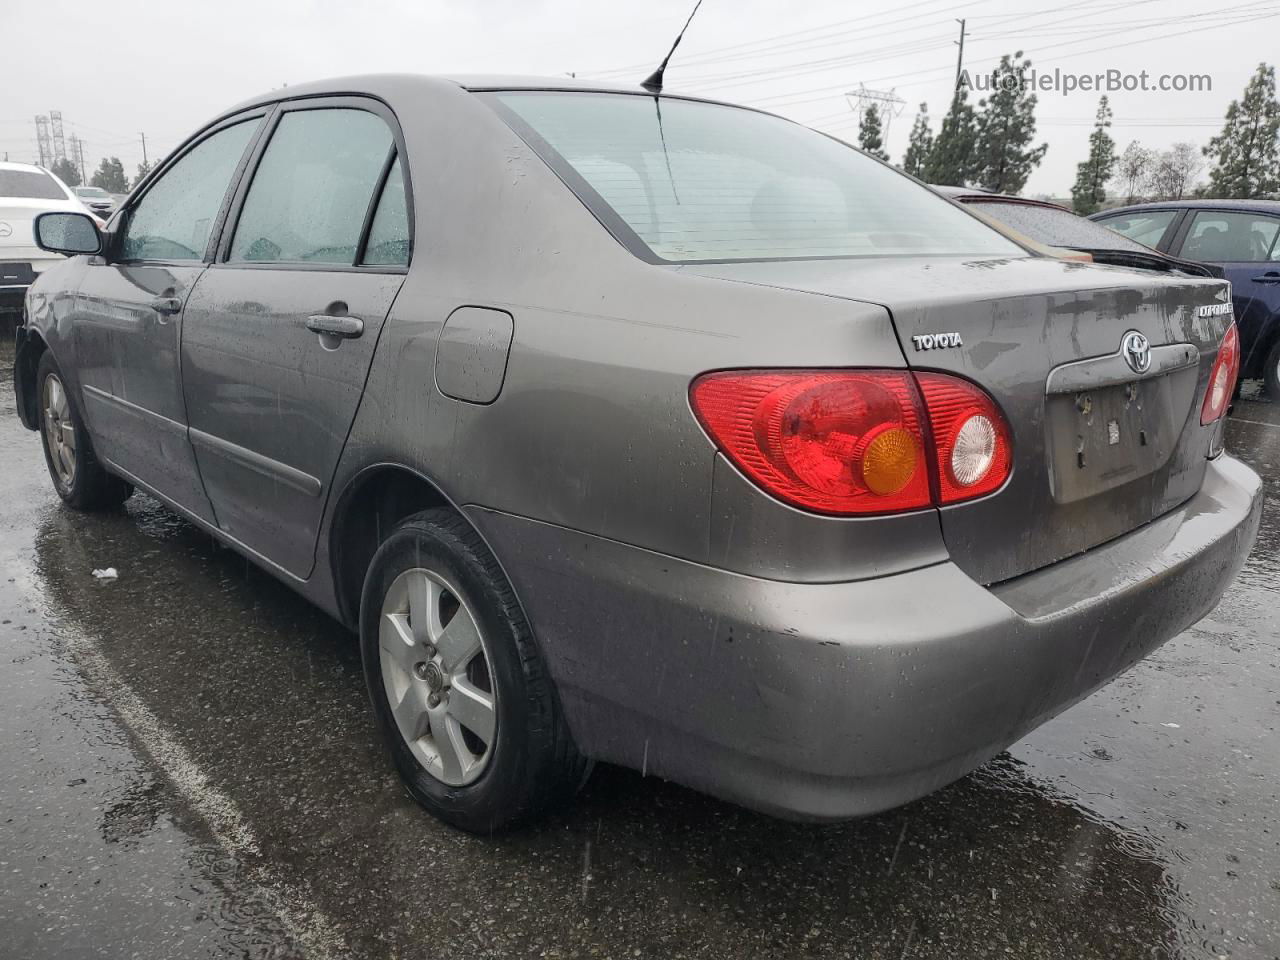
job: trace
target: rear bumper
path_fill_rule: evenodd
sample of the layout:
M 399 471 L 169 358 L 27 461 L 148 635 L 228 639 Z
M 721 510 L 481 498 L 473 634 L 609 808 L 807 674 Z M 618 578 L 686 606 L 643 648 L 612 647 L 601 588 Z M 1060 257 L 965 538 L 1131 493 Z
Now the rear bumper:
M 585 753 L 633 767 L 772 813 L 809 819 L 841 819 L 900 805 L 958 778 L 1110 679 L 1212 610 L 1239 569 L 1255 538 L 1261 513 L 1261 481 L 1247 466 L 1225 455 L 1210 463 L 1202 490 L 1187 504 L 1143 528 L 1077 557 L 988 590 L 948 562 L 874 580 L 823 584 L 784 583 L 741 576 L 505 514 L 475 509 L 471 513 L 509 572 L 550 663 L 574 734 Z

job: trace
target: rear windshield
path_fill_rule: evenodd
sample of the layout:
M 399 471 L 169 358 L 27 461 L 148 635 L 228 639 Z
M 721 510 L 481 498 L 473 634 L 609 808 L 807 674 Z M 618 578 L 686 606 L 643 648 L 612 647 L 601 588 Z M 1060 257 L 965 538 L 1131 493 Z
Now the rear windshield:
M 1028 204 L 977 200 L 965 203 L 1038 242 L 1052 246 L 1079 249 L 1122 250 L 1152 254 L 1154 250 L 1091 221 L 1080 217 L 1064 209 Z
M 39 199 L 66 199 L 66 195 L 52 177 L 41 171 L 11 170 L 0 170 L 0 197 Z
M 744 109 L 664 97 L 568 92 L 501 92 L 495 98 L 507 119 L 629 248 L 647 259 L 672 262 L 864 257 L 901 255 L 1026 256 L 1025 251 L 915 182 L 839 142 L 790 121 Z

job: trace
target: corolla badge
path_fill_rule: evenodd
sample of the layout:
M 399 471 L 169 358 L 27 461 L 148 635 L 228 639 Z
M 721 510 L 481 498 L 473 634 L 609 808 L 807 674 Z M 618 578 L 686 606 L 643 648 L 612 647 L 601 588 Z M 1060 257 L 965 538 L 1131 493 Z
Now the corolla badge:
M 1203 318 L 1227 315 L 1231 314 L 1233 310 L 1232 304 L 1229 302 L 1201 305 L 1197 307 L 1197 316 Z
M 1151 367 L 1151 348 L 1147 337 L 1138 331 L 1130 331 L 1124 335 L 1121 346 L 1121 351 L 1127 363 L 1133 371 L 1140 374 L 1145 372 Z
M 0 238 L 6 238 L 12 235 L 12 227 L 8 222 L 0 220 Z

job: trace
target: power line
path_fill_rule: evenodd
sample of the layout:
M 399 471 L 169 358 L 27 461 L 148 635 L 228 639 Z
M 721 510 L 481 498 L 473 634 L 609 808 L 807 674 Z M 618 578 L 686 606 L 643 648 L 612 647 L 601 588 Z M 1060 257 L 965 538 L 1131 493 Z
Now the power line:
M 1065 57 L 1059 58 L 1059 62 L 1092 53 L 1123 48 L 1200 31 L 1214 30 L 1273 17 L 1278 14 L 1255 14 L 1251 13 L 1226 22 L 1199 26 L 1189 30 L 1137 39 L 1123 43 L 1071 53 Z M 824 100 L 836 95 L 845 84 L 840 84 L 758 98 L 748 101 L 754 105 L 773 104 L 778 106 L 795 105 Z M 922 71 L 918 70 L 871 79 L 866 83 L 880 83 L 913 77 L 901 86 L 913 86 L 934 81 L 918 79 L 923 75 L 936 76 L 948 72 L 950 67 L 940 67 Z M 1046 51 L 1089 41 L 1114 32 L 1110 25 L 1102 24 L 1092 36 L 1037 49 L 1036 53 L 1039 57 Z M 1218 15 L 1260 5 L 1255 2 L 1218 11 Z M 1185 22 L 1185 18 L 1180 17 L 1161 23 L 1148 24 L 1155 28 Z M 1157 0 L 1136 0 L 1130 7 L 1153 2 Z M 825 96 L 815 96 L 802 99 L 792 98 L 825 92 Z M 1118 31 L 1122 33 L 1142 28 Z
M 924 71 L 915 70 L 905 73 L 878 78 L 867 82 L 880 82 L 903 78 L 918 77 L 924 74 L 935 75 L 945 73 L 948 68 L 934 68 Z M 1075 42 L 1082 42 L 1112 33 L 1112 27 L 1108 24 L 1095 24 L 1093 28 L 1095 33 L 1091 36 Z M 756 102 L 765 102 L 781 100 L 792 95 L 784 94 L 764 98 Z M 1158 0 L 1137 0 L 1125 6 L 1134 7 L 1156 2 Z M 1042 55 L 1045 49 L 1053 49 L 1057 46 L 1068 45 L 1064 43 L 1045 48 L 1040 48 L 1037 52 L 1037 56 Z M 971 42 L 988 42 L 990 38 L 984 37 Z M 798 91 L 797 93 L 803 93 L 818 92 L 818 90 Z M 911 84 L 903 84 L 907 86 L 929 81 L 916 81 Z M 820 89 L 833 89 L 829 87 Z
M 704 90 L 750 85 L 768 77 L 796 76 L 823 72 L 836 67 L 893 59 L 899 52 L 917 54 L 951 45 L 951 27 L 943 33 L 914 38 L 887 47 L 877 42 L 872 52 L 861 52 L 781 64 L 734 73 L 713 72 L 705 74 L 689 73 L 688 58 L 680 63 L 678 76 L 682 85 Z M 1005 15 L 1003 20 L 1019 22 L 1032 20 L 1065 10 L 1082 8 L 1097 4 L 1101 0 L 1079 0 L 1073 3 L 1029 14 Z M 891 35 L 914 32 L 920 29 L 917 23 L 886 30 L 875 30 L 870 34 L 844 30 L 840 33 L 855 33 L 859 45 L 864 48 L 873 40 L 880 41 Z M 1132 5 L 1128 2 L 1115 3 L 1104 0 L 1105 5 L 1094 12 L 1103 12 Z M 734 60 L 761 56 L 773 57 L 779 54 L 764 50 L 736 56 Z M 848 39 L 825 42 L 818 46 L 847 46 Z M 1052 21 L 1047 25 L 1052 25 L 1066 21 Z
M 864 30 L 841 30 L 827 37 L 819 37 L 812 40 L 770 45 L 761 49 L 723 57 L 698 59 L 690 58 L 681 62 L 680 66 L 682 75 L 701 67 L 717 63 L 747 60 L 763 57 L 775 57 L 799 50 L 810 51 L 822 48 L 848 45 L 851 38 L 863 43 L 893 35 L 918 31 L 922 27 L 918 22 L 888 29 L 880 29 L 881 25 L 874 26 L 869 33 Z M 707 77 L 723 76 L 713 71 Z
M 705 90 L 708 80 L 718 86 L 737 86 L 742 84 L 720 84 L 721 80 L 745 78 L 748 83 L 767 76 L 820 72 L 824 64 L 830 67 L 890 58 L 886 56 L 875 57 L 863 52 L 818 59 L 806 60 L 730 74 L 715 72 L 700 75 L 695 72 L 698 66 L 695 58 L 684 58 L 679 65 L 679 75 L 681 84 L 696 84 Z M 855 31 L 838 31 L 833 35 L 842 38 L 814 44 L 810 41 L 796 41 L 790 44 L 778 44 L 773 46 L 815 48 L 848 45 L 847 35 L 855 35 L 859 44 L 864 47 L 872 40 L 879 40 L 892 35 L 918 31 L 921 27 L 916 22 L 886 30 L 876 28 L 870 33 Z M 1000 17 L 1001 21 L 1026 22 L 1066 10 L 1092 7 L 1102 1 L 1103 6 L 1095 7 L 1093 12 L 1102 13 L 1134 4 L 1127 2 L 1113 2 L 1109 0 L 1078 0 L 1076 2 L 1032 13 L 1011 14 Z M 949 27 L 947 33 L 921 38 L 917 37 L 896 45 L 896 49 L 907 49 L 917 53 L 930 49 L 919 44 L 950 37 Z M 719 59 L 737 60 L 779 56 L 769 46 L 758 50 Z M 876 44 L 876 51 L 885 51 L 883 44 Z M 1050 21 L 1049 26 L 1067 21 Z
M 898 45 L 873 54 L 860 53 L 818 61 L 812 61 L 737 75 L 746 78 L 736 82 L 715 82 L 709 83 L 690 81 L 694 90 L 715 90 L 753 84 L 766 77 L 789 73 L 794 76 L 810 73 L 824 72 L 839 66 L 848 66 L 893 58 L 907 52 L 918 54 L 950 46 L 954 43 L 949 31 L 945 34 L 924 38 Z M 1096 4 L 1099 0 L 1080 0 L 1076 2 L 1030 14 L 1005 15 L 1004 20 L 1011 22 L 1022 22 L 1070 9 L 1079 9 Z M 1129 7 L 1155 2 L 1157 0 L 1137 0 L 1129 3 L 1112 4 L 1098 8 L 1096 12 L 1103 12 L 1120 6 Z M 795 92 L 763 98 L 754 102 L 763 103 L 794 96 Z M 1029 32 L 1023 31 L 1023 35 L 1034 35 L 1034 27 Z M 915 76 L 917 71 L 897 76 Z M 1254 0 L 1254 3 L 1270 2 L 1274 0 Z M 834 91 L 834 86 L 817 89 Z M 1097 36 L 1105 34 L 1109 30 L 1103 29 Z M 926 73 L 937 73 L 941 70 L 930 70 Z M 1049 26 L 1064 21 L 1052 21 Z M 1098 30 L 1100 25 L 1095 24 L 1093 29 Z M 878 79 L 865 82 L 877 83 Z
M 896 18 L 909 11 L 948 0 L 917 0 L 919 1 L 893 11 L 883 11 L 775 36 L 771 38 L 734 44 L 716 48 L 712 48 L 700 55 L 696 53 L 685 62 L 690 65 L 702 62 L 707 56 L 746 48 L 772 45 L 780 40 L 828 30 L 834 27 L 842 27 L 852 24 L 885 17 Z M 629 73 L 644 69 L 650 62 L 636 64 L 593 71 L 576 71 L 582 76 L 603 77 Z M 977 4 L 989 0 L 975 0 Z

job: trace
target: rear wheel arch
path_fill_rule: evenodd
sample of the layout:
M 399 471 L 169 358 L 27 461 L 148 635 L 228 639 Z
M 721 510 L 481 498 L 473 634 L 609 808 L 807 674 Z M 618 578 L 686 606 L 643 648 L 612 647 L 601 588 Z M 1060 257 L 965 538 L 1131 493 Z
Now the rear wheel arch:
M 367 466 L 348 482 L 336 502 L 329 534 L 330 559 L 337 605 L 342 621 L 350 626 L 358 625 L 364 579 L 376 551 L 400 522 L 423 511 L 438 508 L 448 509 L 469 524 L 484 541 L 483 535 L 452 499 L 447 496 L 434 481 L 417 470 L 393 462 Z

